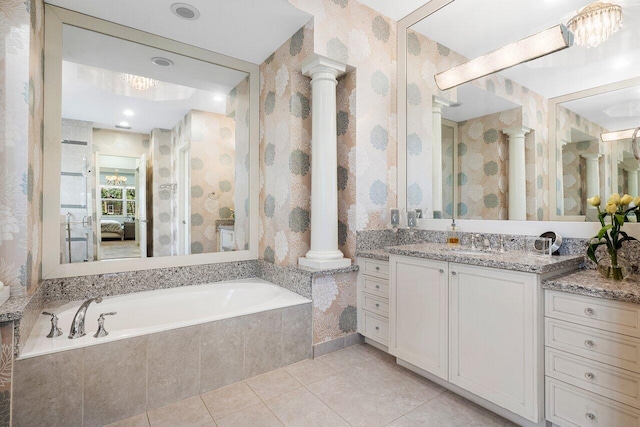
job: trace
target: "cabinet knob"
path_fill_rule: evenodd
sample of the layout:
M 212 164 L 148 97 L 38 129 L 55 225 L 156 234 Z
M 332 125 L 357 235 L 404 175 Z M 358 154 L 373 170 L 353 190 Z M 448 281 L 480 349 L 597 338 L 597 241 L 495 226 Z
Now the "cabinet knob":
M 442 269 L 440 269 L 439 272 L 440 274 L 444 274 L 444 270 Z
M 586 315 L 590 316 L 594 316 L 595 314 L 595 310 L 592 308 L 589 307 L 584 310 Z
M 454 271 L 452 271 L 451 274 L 452 276 L 456 276 L 458 274 Z
M 379 268 L 381 267 L 377 266 L 374 268 L 379 271 L 381 269 Z
M 375 330 L 379 330 L 379 327 L 377 326 L 376 325 Z
M 380 285 L 376 285 L 376 289 L 379 289 L 380 287 Z
M 584 343 L 586 347 L 590 348 L 594 348 L 595 346 L 595 342 L 592 340 L 586 340 Z
M 375 306 L 378 307 L 380 306 L 379 303 L 376 303 Z
M 597 418 L 595 414 L 590 412 L 589 412 L 585 414 L 585 416 L 588 420 L 592 421 L 596 421 Z
M 587 379 L 591 381 L 595 380 L 596 377 L 594 373 L 590 372 L 586 372 L 585 375 L 586 379 Z

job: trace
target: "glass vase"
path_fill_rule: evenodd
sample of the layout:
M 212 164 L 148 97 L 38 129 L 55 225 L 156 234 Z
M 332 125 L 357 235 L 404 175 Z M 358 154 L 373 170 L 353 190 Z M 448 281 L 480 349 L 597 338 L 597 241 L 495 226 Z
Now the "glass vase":
M 632 270 L 629 262 L 620 254 L 617 253 L 614 255 L 607 254 L 600 259 L 597 264 L 597 271 L 605 278 L 617 281 L 622 281 L 630 275 Z

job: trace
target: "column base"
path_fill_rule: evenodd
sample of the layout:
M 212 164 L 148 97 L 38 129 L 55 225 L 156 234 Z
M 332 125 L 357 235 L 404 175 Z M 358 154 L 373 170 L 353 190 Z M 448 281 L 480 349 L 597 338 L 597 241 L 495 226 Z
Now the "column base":
M 306 257 L 300 257 L 299 260 L 299 265 L 302 266 L 314 269 L 322 270 L 331 269 L 346 268 L 351 266 L 351 258 L 346 258 L 327 260 L 322 260 L 310 259 Z

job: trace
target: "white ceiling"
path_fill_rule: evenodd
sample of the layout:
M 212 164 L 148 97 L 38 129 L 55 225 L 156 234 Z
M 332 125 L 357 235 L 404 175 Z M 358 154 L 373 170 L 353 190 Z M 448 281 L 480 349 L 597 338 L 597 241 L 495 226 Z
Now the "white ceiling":
M 606 93 L 563 103 L 562 106 L 572 111 L 577 112 L 583 117 L 595 123 L 599 124 L 606 129 L 611 131 L 616 130 L 622 130 L 634 128 L 640 125 L 640 86 L 630 88 Z
M 226 114 L 226 95 L 245 77 L 245 73 L 145 46 L 75 27 L 64 25 L 63 30 L 63 65 L 62 114 L 64 118 L 94 122 L 95 127 L 112 129 L 123 120 L 129 123 L 135 132 L 148 133 L 154 128 L 172 129 L 191 109 Z M 146 91 L 139 91 L 132 88 L 120 77 L 122 72 L 156 79 L 162 83 Z M 158 56 L 170 59 L 174 64 L 169 67 L 156 66 L 150 59 Z M 123 116 L 124 109 L 134 111 L 133 117 Z
M 494 94 L 479 88 L 469 83 L 465 83 L 457 88 L 457 101 L 462 105 L 442 108 L 442 117 L 455 122 L 461 122 L 469 119 L 481 117 L 490 114 L 512 109 L 520 106 L 520 105 L 504 99 Z
M 285 42 L 300 28 L 310 20 L 312 16 L 294 7 L 284 0 L 191 0 L 183 1 L 196 7 L 200 12 L 200 18 L 192 21 L 179 18 L 171 12 L 170 7 L 177 0 L 46 0 L 51 4 L 148 32 L 254 63 L 259 64 Z

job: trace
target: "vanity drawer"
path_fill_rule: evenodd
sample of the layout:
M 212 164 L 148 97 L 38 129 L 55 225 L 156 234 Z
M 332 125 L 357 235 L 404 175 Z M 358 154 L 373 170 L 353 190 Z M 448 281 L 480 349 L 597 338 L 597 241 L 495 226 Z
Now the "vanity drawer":
M 600 329 L 624 334 L 640 338 L 640 305 L 602 299 L 553 291 L 545 291 L 545 316 L 577 323 L 582 325 L 594 327 Z
M 640 339 L 629 337 L 572 324 L 547 318 L 545 322 L 545 345 L 551 347 L 625 369 L 640 373 Z
M 363 318 L 364 328 L 363 335 L 371 338 L 385 345 L 388 345 L 389 339 L 389 326 L 388 319 L 363 310 Z
M 382 261 L 363 258 L 362 261 L 362 272 L 365 274 L 387 279 L 388 279 L 389 275 L 389 263 L 386 261 Z
M 370 311 L 383 316 L 388 317 L 389 315 L 389 303 L 388 298 L 384 298 L 367 293 L 368 292 L 363 292 L 363 309 Z
M 365 275 L 362 275 L 363 290 L 389 299 L 389 284 L 388 280 L 384 280 L 382 279 L 369 277 Z
M 591 393 L 548 377 L 546 377 L 546 419 L 561 427 L 590 426 L 613 427 L 640 427 L 640 411 L 625 405 L 619 404 Z
M 546 375 L 623 403 L 640 408 L 640 375 L 584 358 L 548 348 L 546 348 L 546 356 L 545 371 Z

